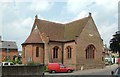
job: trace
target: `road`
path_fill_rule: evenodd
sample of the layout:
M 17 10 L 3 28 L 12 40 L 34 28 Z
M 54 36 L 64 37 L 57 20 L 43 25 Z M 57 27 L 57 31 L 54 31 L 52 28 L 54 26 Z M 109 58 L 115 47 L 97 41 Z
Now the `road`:
M 80 71 L 75 71 L 72 73 L 57 73 L 53 74 L 45 73 L 45 75 L 111 75 L 111 71 L 112 71 L 118 67 L 118 65 L 116 64 L 107 66 L 103 69 L 92 69 Z

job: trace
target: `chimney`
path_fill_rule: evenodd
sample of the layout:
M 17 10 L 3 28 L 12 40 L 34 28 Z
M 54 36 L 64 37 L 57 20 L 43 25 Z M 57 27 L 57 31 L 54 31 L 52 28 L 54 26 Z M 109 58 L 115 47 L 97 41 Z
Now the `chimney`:
M 89 16 L 93 15 L 91 14 L 93 13 L 89 12 Z
M 38 19 L 38 16 L 36 14 L 35 19 Z

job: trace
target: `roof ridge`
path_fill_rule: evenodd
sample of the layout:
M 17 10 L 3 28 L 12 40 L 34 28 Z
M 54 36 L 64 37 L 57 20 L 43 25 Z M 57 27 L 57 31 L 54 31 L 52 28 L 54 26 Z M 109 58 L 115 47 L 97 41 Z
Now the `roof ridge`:
M 56 22 L 50 20 L 44 19 L 40 19 L 38 18 L 34 20 L 36 20 L 43 21 L 56 24 L 60 24 L 64 26 L 64 25 L 74 22 L 85 19 L 86 18 L 90 17 L 92 16 L 88 16 L 80 19 L 74 20 L 73 20 L 69 22 L 64 23 Z
M 46 20 L 48 19 L 38 19 L 36 20 L 47 22 L 51 23 L 64 25 L 65 24 L 57 22 Z
M 1 42 L 13 42 L 17 43 L 14 41 L 10 41 L 6 40 L 8 41 L 1 40 Z
M 67 24 L 68 24 L 79 21 L 90 17 L 88 16 L 89 17 L 85 17 L 80 19 L 74 20 L 70 22 L 66 23 Z

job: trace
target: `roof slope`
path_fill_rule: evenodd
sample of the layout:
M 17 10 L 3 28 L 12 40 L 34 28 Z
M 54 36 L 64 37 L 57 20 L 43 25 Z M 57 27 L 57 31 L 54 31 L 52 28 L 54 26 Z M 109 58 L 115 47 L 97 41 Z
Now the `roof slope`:
M 37 19 L 37 23 L 35 24 L 39 27 L 38 28 L 40 31 L 46 33 L 44 34 L 48 34 L 46 35 L 51 39 L 49 40 L 60 41 L 64 40 L 64 25 L 62 24 L 51 22 L 43 20 Z
M 34 29 L 26 40 L 23 44 L 26 43 L 43 43 L 41 39 L 39 34 L 39 30 L 38 29 Z
M 64 39 L 67 41 L 68 39 L 68 41 L 71 40 L 75 40 L 75 38 L 79 36 L 79 35 L 82 31 L 89 19 L 89 17 L 85 17 L 85 18 L 79 20 L 66 24 L 65 29 Z
M 16 43 L 17 42 L 9 41 L 0 41 L 0 48 L 4 48 L 13 49 L 18 49 Z
M 27 39 L 23 44 L 28 43 L 43 43 L 40 37 L 40 34 L 38 33 L 43 32 L 49 37 L 49 40 L 54 41 L 58 41 L 63 42 L 68 41 L 75 40 L 75 38 L 79 36 L 86 24 L 90 18 L 91 18 L 93 17 L 89 16 L 84 18 L 68 23 L 64 24 L 52 22 L 44 20 L 38 19 L 36 17 L 35 22 L 32 29 L 31 33 Z M 41 31 L 36 33 L 35 34 L 34 30 L 36 26 L 38 27 L 38 31 Z

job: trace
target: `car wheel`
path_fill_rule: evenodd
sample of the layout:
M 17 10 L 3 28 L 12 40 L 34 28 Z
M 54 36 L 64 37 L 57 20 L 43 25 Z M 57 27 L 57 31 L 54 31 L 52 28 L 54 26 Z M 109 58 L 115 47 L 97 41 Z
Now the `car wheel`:
M 56 73 L 56 71 L 54 70 L 50 71 L 53 73 Z
M 66 71 L 69 73 L 70 73 L 73 71 L 71 70 Z
M 52 71 L 49 71 L 49 73 L 52 73 Z

